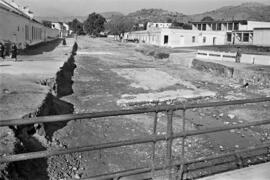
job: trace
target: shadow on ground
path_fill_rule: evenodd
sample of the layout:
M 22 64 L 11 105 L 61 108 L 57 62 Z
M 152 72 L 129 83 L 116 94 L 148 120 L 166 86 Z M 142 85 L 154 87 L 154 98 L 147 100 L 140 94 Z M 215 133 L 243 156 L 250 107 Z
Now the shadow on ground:
M 33 46 L 27 47 L 24 51 L 23 49 L 20 53 L 20 55 L 36 55 L 43 54 L 45 52 L 49 52 L 54 50 L 62 41 L 62 39 L 56 39 L 56 40 L 48 42 L 43 42 Z

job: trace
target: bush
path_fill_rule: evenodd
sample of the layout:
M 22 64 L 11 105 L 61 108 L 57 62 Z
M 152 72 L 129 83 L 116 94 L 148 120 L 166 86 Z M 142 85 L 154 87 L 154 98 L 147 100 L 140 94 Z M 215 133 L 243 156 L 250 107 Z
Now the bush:
M 162 59 L 169 58 L 169 54 L 168 53 L 164 53 L 163 52 L 155 54 L 155 56 L 154 57 L 158 59 Z

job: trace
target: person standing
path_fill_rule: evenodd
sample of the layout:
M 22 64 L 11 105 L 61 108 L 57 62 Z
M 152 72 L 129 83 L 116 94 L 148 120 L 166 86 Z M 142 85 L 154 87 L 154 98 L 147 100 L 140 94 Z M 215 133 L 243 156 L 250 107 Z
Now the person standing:
M 65 45 L 63 46 L 67 45 L 66 40 L 67 39 L 63 38 L 62 45 Z
M 17 60 L 17 55 L 18 51 L 17 47 L 15 43 L 13 43 L 11 47 L 11 58 L 14 59 L 15 63 Z
M 5 48 L 4 44 L 0 43 L 0 56 L 4 61 L 5 57 Z
M 237 47 L 236 59 L 236 63 L 240 63 L 241 56 L 241 52 L 239 47 Z

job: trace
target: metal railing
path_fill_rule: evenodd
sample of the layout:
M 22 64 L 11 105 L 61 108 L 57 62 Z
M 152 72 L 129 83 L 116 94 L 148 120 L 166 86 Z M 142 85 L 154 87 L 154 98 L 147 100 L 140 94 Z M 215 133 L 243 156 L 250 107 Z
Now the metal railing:
M 152 144 L 152 167 L 140 168 L 106 174 L 91 177 L 86 179 L 111 179 L 134 175 L 152 172 L 154 171 L 167 169 L 169 173 L 169 179 L 172 179 L 172 174 L 176 174 L 176 179 L 183 179 L 183 176 L 186 170 L 186 166 L 190 164 L 222 158 L 229 156 L 235 155 L 236 159 L 242 153 L 253 151 L 270 147 L 270 144 L 264 144 L 246 149 L 210 157 L 197 159 L 190 161 L 185 160 L 185 139 L 190 136 L 201 135 L 209 133 L 219 132 L 234 129 L 247 128 L 261 125 L 270 124 L 270 119 L 242 124 L 233 125 L 229 126 L 215 127 L 197 130 L 186 131 L 186 111 L 190 109 L 199 108 L 215 107 L 222 106 L 239 105 L 251 103 L 258 103 L 270 101 L 270 97 L 266 97 L 264 98 L 250 99 L 229 101 L 215 102 L 195 103 L 191 104 L 171 105 L 151 107 L 146 107 L 137 109 L 99 112 L 80 114 L 78 114 L 37 117 L 34 118 L 22 119 L 0 120 L 0 127 L 6 126 L 25 125 L 40 123 L 44 123 L 61 122 L 81 119 L 90 121 L 94 118 L 100 118 L 118 116 L 150 113 L 154 113 L 153 130 L 152 135 L 145 137 L 120 141 L 73 148 L 49 150 L 2 156 L 0 158 L 0 163 L 13 162 L 48 157 L 58 155 L 80 152 L 92 151 L 112 148 L 140 144 L 144 144 L 148 143 Z M 166 156 L 167 162 L 165 166 L 159 167 L 155 167 L 154 163 L 156 151 L 156 143 L 160 141 L 166 141 Z M 167 112 L 167 131 L 166 135 L 157 135 L 158 113 L 162 112 Z M 173 133 L 173 121 L 174 111 L 183 110 L 182 121 L 183 125 L 181 133 Z M 177 162 L 173 160 L 172 153 L 173 139 L 182 138 L 181 160 Z

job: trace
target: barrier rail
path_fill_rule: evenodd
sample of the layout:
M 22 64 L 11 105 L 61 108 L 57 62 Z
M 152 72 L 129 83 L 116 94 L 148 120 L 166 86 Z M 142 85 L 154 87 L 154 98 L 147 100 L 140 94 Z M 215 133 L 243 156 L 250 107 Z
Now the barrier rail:
M 228 52 L 212 51 L 208 51 L 198 50 L 196 54 L 196 58 L 198 59 L 202 59 L 215 60 L 222 61 L 235 62 L 236 60 L 236 53 Z M 240 63 L 250 64 L 261 65 L 265 65 L 269 66 L 270 64 L 270 57 L 269 55 L 265 55 L 247 54 L 241 54 L 240 61 Z
M 236 53 L 225 52 L 213 51 L 205 51 L 199 50 L 196 54 L 196 58 L 200 59 L 204 59 L 215 60 L 224 61 L 235 62 L 236 60 Z
M 230 101 L 214 102 L 174 105 L 170 106 L 168 105 L 164 106 L 148 107 L 137 109 L 113 111 L 66 115 L 52 116 L 40 117 L 24 119 L 0 120 L 0 127 L 6 126 L 25 125 L 40 123 L 50 123 L 54 122 L 76 120 L 81 119 L 90 120 L 94 118 L 111 117 L 115 116 L 139 114 L 150 113 L 154 113 L 153 131 L 152 134 L 146 137 L 121 141 L 100 144 L 66 149 L 59 149 L 49 150 L 4 156 L 0 157 L 0 163 L 14 162 L 19 161 L 48 157 L 56 155 L 67 154 L 77 152 L 81 152 L 99 150 L 124 146 L 151 143 L 152 145 L 152 161 L 155 161 L 156 143 L 160 141 L 167 141 L 166 156 L 167 162 L 166 167 L 170 173 L 169 174 L 169 179 L 172 179 L 173 167 L 177 167 L 177 172 L 176 172 L 178 179 L 182 179 L 185 172 L 185 166 L 192 163 L 225 157 L 231 155 L 270 147 L 270 144 L 265 144 L 255 147 L 233 153 L 226 154 L 189 161 L 185 161 L 185 141 L 186 137 L 224 131 L 268 124 L 270 124 L 270 119 L 242 124 L 229 126 L 208 128 L 199 130 L 186 131 L 186 111 L 190 109 L 235 105 L 254 103 L 266 102 L 270 101 L 270 97 L 266 97 L 264 98 L 250 99 Z M 105 179 L 116 178 L 155 171 L 156 170 L 160 170 L 161 167 L 154 167 L 154 162 L 152 167 L 141 168 L 125 171 L 101 175 L 88 178 L 89 179 Z M 157 129 L 157 115 L 161 112 L 167 112 L 167 131 L 166 135 L 156 135 Z M 181 162 L 175 162 L 172 157 L 172 140 L 182 138 Z M 182 109 L 183 113 L 182 117 L 183 125 L 182 133 L 173 133 L 173 118 L 174 112 Z

